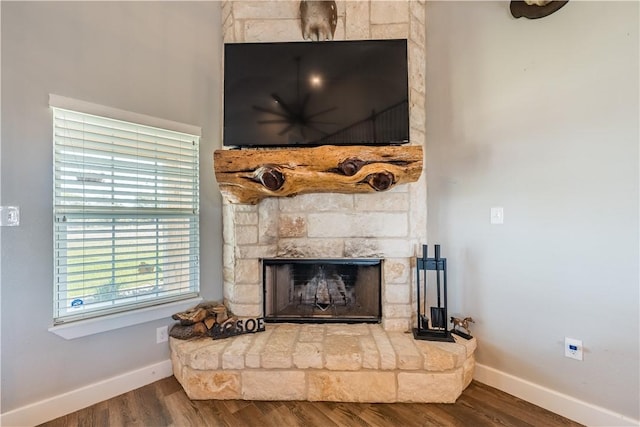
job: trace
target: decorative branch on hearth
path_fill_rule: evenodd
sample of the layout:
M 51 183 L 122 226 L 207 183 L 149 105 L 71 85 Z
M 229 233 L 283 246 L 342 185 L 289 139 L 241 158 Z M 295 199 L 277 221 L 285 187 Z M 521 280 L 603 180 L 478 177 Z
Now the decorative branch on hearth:
M 264 322 L 264 318 L 250 318 L 240 319 L 236 316 L 221 302 L 211 301 L 213 302 L 204 302 L 185 311 L 174 314 L 172 318 L 180 322 L 173 325 L 169 332 L 170 337 L 181 339 L 188 339 L 206 337 L 217 339 L 226 338 L 243 334 L 261 332 L 265 331 Z
M 236 150 L 217 150 L 214 154 L 214 163 L 215 175 L 222 194 L 232 203 L 243 203 L 254 204 L 266 197 L 279 197 L 310 193 L 363 193 L 387 190 L 399 184 L 417 181 L 421 175 L 423 160 L 423 151 L 421 146 L 320 146 L 321 147 L 265 150 L 256 149 Z

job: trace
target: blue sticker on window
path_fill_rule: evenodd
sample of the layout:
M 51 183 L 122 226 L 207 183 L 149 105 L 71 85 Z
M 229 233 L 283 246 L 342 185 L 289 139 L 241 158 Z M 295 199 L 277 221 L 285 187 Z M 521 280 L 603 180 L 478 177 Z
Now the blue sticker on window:
M 77 307 L 83 305 L 83 300 L 81 299 L 75 299 L 71 302 L 71 306 L 73 307 Z

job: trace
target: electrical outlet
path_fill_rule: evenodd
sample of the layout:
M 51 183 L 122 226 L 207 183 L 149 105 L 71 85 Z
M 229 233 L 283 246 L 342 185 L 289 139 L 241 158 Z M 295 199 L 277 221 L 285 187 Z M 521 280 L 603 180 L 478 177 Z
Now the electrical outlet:
M 565 357 L 572 358 L 578 360 L 583 360 L 583 345 L 581 340 L 565 337 Z
M 163 327 L 158 327 L 156 331 L 156 342 L 159 343 L 167 342 L 168 340 L 168 326 L 161 326 Z

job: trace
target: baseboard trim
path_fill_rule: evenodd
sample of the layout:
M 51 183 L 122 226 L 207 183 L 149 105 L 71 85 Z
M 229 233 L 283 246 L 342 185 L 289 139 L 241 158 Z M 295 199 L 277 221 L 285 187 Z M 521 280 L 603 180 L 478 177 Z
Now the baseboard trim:
M 172 376 L 172 367 L 170 359 L 160 362 L 101 381 L 37 402 L 0 414 L 0 425 L 5 427 L 24 426 L 34 426 L 57 418 L 111 398 L 167 377 Z
M 590 426 L 640 426 L 640 421 L 625 416 L 595 405 L 577 399 L 523 379 L 481 364 L 476 364 L 474 378 L 479 382 L 486 384 L 577 422 Z
M 172 375 L 172 367 L 170 359 L 101 381 L 4 413 L 0 415 L 0 425 L 6 427 L 38 425 L 154 382 Z M 580 423 L 591 426 L 640 426 L 640 421 L 625 416 L 595 405 L 580 400 L 481 364 L 476 364 L 474 379 Z

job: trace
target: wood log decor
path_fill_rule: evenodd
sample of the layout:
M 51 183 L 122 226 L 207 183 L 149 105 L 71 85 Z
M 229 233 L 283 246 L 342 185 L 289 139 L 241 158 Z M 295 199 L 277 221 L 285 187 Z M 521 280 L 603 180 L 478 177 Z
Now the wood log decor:
M 418 181 L 422 171 L 423 157 L 422 146 L 324 146 L 309 148 L 218 150 L 214 154 L 214 168 L 216 178 L 223 196 L 232 203 L 254 204 L 266 197 L 282 197 L 308 193 L 364 193 L 388 190 L 399 184 Z

